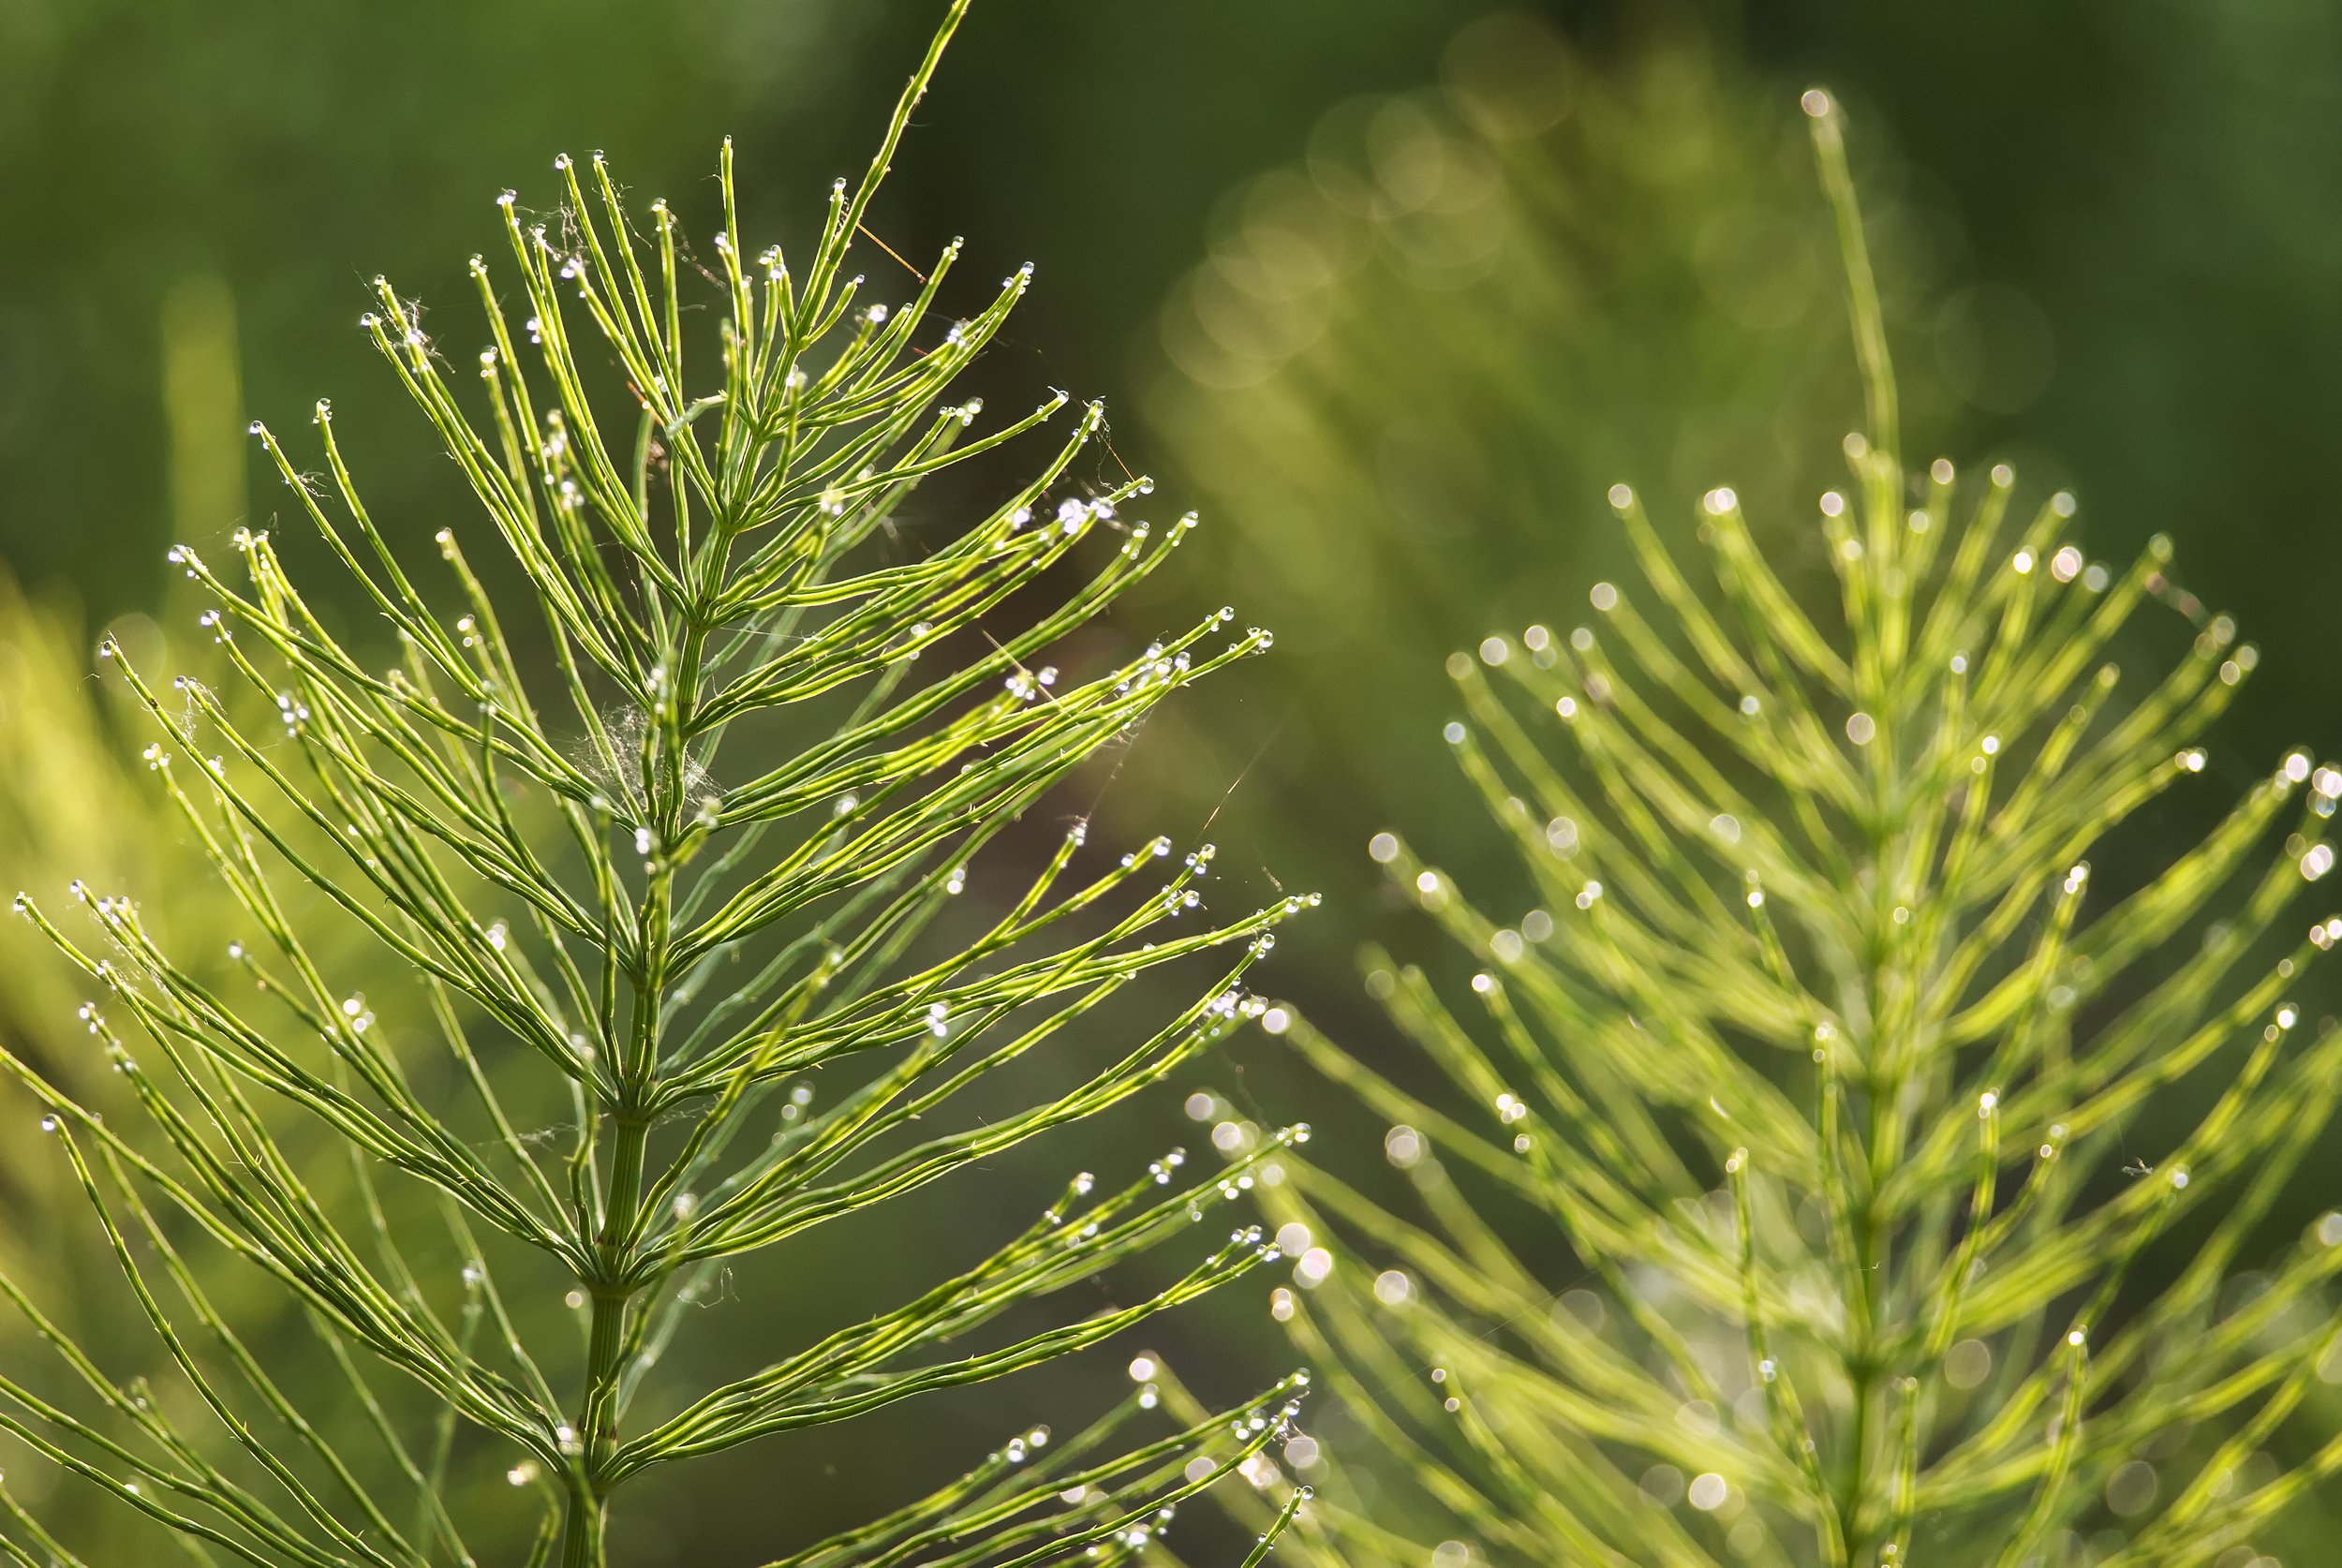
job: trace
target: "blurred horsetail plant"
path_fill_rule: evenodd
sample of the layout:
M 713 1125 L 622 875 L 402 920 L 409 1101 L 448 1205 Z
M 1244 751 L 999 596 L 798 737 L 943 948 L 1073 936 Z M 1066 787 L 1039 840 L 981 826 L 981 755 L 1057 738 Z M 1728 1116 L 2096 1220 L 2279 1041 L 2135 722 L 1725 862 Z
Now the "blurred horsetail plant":
M 1176 1155 L 1097 1191 L 1088 1175 L 993 1251 L 893 1309 L 796 1343 L 734 1382 L 680 1396 L 649 1375 L 733 1265 L 1104 1109 L 1162 1078 L 1261 1009 L 1241 981 L 1303 897 L 1213 925 L 1197 911 L 1212 852 L 1156 843 L 1086 872 L 1081 824 L 1027 853 L 1016 887 L 979 913 L 971 862 L 1017 859 L 1015 823 L 1059 782 L 1194 679 L 1268 644 L 1219 614 L 1119 666 L 1060 674 L 1044 658 L 1157 564 L 1187 530 L 1126 520 L 1148 482 L 1051 497 L 1102 422 L 1089 407 L 1042 467 L 966 531 L 923 553 L 901 546 L 903 504 L 923 480 L 1045 423 L 1065 399 L 973 437 L 979 406 L 939 402 L 1027 289 L 1028 268 L 967 320 L 933 325 L 955 244 L 903 308 L 864 303 L 846 256 L 966 1 L 959 0 L 901 99 L 867 175 L 837 185 L 808 265 L 743 247 L 725 150 L 718 330 L 697 345 L 685 241 L 663 202 L 638 238 L 607 169 L 562 161 L 558 221 L 533 225 L 500 199 L 524 306 L 509 317 L 483 262 L 473 263 L 492 337 L 469 414 L 411 304 L 384 285 L 363 326 L 430 419 L 511 561 L 475 574 L 464 528 L 437 535 L 452 597 L 442 610 L 364 507 L 320 405 L 323 482 L 255 425 L 311 525 L 397 641 L 398 663 L 379 670 L 297 590 L 268 537 L 239 532 L 240 583 L 182 545 L 171 555 L 217 603 L 203 618 L 257 702 L 184 677 L 162 687 L 102 646 L 164 733 L 147 761 L 252 927 L 216 967 L 166 945 L 131 900 L 82 888 L 94 938 L 22 896 L 17 905 L 105 994 L 82 1012 L 141 1115 L 110 1114 L 14 1057 L 170 1366 L 151 1383 L 112 1375 L 42 1312 L 34 1281 L 0 1282 L 68 1373 L 0 1372 L 0 1426 L 30 1451 L 184 1535 L 196 1556 L 277 1565 L 473 1563 L 467 1528 L 495 1534 L 490 1556 L 599 1566 L 617 1489 L 651 1469 L 1069 1355 L 1274 1256 L 1246 1229 L 1128 1304 L 983 1338 L 986 1325 L 1183 1232 L 1251 1183 L 1240 1172 L 1188 1188 Z M 1151 1390 L 1070 1441 L 1030 1432 L 932 1496 L 778 1561 L 794 1568 L 1136 1561 L 1176 1502 L 1247 1461 L 1279 1432 L 1299 1374 L 1235 1410 L 1146 1442 L 1118 1435 Z M 1119 1024 L 1096 1009 L 1147 969 L 1216 953 L 1215 980 L 1193 1006 L 1079 1066 L 1054 1098 L 1004 1104 L 1005 1084 Z M 301 1372 L 240 1335 L 211 1250 L 256 1269 L 299 1303 L 318 1339 Z M 410 976 L 396 997 L 336 984 L 326 928 L 375 941 Z M 26 1509 L 1 1495 L 0 1552 L 23 1564 L 81 1561 Z M 467 1518 L 460 1477 L 509 1467 L 528 1508 L 512 1536 L 513 1494 Z M 1108 533 L 1115 548 L 1084 577 L 1077 547 Z M 686 346 L 715 373 L 687 391 Z
M 1387 833 L 1371 852 L 1478 966 L 1467 1013 L 1425 971 L 1369 954 L 1367 985 L 1448 1092 L 1416 1093 L 1281 1009 L 1267 1021 L 1381 1119 L 1408 1202 L 1291 1160 L 1262 1191 L 1297 1268 L 1273 1310 L 1329 1372 L 1321 1431 L 1283 1457 L 1323 1486 L 1288 1550 L 1319 1564 L 1905 1565 L 2245 1564 L 2289 1502 L 2342 1461 L 2317 1394 L 2338 1328 L 2322 1289 L 2342 1262 L 2342 1217 L 2330 1214 L 2254 1272 L 2275 1203 L 2342 1090 L 2342 1033 L 2304 1025 L 2292 994 L 2342 924 L 2291 925 L 2302 884 L 2325 875 L 2341 772 L 2290 755 L 2207 833 L 2119 890 L 2094 889 L 2086 855 L 2207 767 L 2196 741 L 2253 666 L 2252 651 L 2169 581 L 2163 540 L 2122 571 L 2090 563 L 2069 539 L 2069 496 L 2011 525 L 2012 474 L 1901 468 L 1895 391 L 1834 107 L 1817 92 L 1804 100 L 1845 253 L 1868 432 L 1845 440 L 1854 482 L 1819 504 L 1844 632 L 1833 635 L 1766 561 L 1730 490 L 1707 494 L 1698 522 L 1721 594 L 1696 592 L 1625 486 L 1611 492 L 1659 613 L 1607 583 L 1591 590 L 1599 627 L 1491 639 L 1449 664 L 1469 715 L 1445 738 L 1519 852 L 1540 906 L 1507 921 Z M 2187 656 L 2127 706 L 2106 654 L 2158 602 L 2195 621 Z

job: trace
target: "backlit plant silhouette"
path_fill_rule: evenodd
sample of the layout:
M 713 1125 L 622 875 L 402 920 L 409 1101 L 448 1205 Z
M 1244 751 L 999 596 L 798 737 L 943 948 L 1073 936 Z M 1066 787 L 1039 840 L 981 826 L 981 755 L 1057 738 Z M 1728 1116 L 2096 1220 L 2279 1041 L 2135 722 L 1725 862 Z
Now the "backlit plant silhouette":
M 913 532 L 921 482 L 1052 422 L 1066 399 L 983 431 L 977 403 L 943 400 L 1028 288 L 1021 270 L 965 320 L 938 321 L 956 244 L 891 312 L 845 266 L 888 163 L 967 1 L 959 0 L 902 98 L 867 175 L 836 186 L 811 254 L 795 265 L 741 240 L 725 149 L 721 224 L 702 270 L 663 202 L 631 215 L 602 162 L 559 163 L 560 208 L 541 224 L 502 198 L 513 283 L 474 261 L 490 341 L 463 393 L 413 303 L 384 285 L 364 327 L 436 428 L 477 507 L 439 534 L 429 574 L 367 510 L 320 404 L 314 478 L 271 431 L 254 430 L 369 614 L 353 623 L 303 591 L 268 535 L 239 532 L 234 575 L 185 544 L 171 555 L 211 597 L 224 660 L 260 699 L 154 676 L 101 647 L 162 732 L 147 761 L 243 913 L 201 955 L 151 930 L 126 891 L 76 888 L 73 919 L 26 895 L 18 906 L 96 985 L 85 1026 L 124 1079 L 119 1102 L 85 1102 L 14 1058 L 169 1363 L 150 1383 L 102 1368 L 42 1313 L 38 1280 L 0 1281 L 65 1368 L 0 1368 L 0 1426 L 27 1448 L 219 1557 L 263 1564 L 467 1564 L 474 1529 L 511 1557 L 514 1501 L 529 1561 L 600 1565 L 619 1488 L 650 1469 L 1062 1357 L 1226 1281 L 1270 1253 L 1243 1231 L 1123 1304 L 1030 1326 L 1030 1305 L 1193 1227 L 1248 1179 L 1179 1180 L 1176 1156 L 1097 1190 L 1086 1175 L 987 1253 L 891 1309 L 794 1343 L 732 1327 L 757 1370 L 679 1393 L 655 1372 L 724 1269 L 1117 1104 L 1259 1011 L 1240 982 L 1300 897 L 1217 924 L 1198 908 L 1211 855 L 1157 842 L 1092 865 L 1080 821 L 1038 848 L 1016 826 L 1059 782 L 1191 682 L 1268 643 L 1221 614 L 1106 668 L 1047 661 L 1187 532 L 1134 520 L 1148 483 L 1070 484 L 1102 413 L 1080 410 L 1039 470 L 947 538 Z M 1019 1436 L 959 1483 L 779 1561 L 799 1566 L 1125 1561 L 1141 1556 L 1175 1501 L 1244 1462 L 1275 1434 L 1297 1378 L 1190 1430 L 1135 1442 L 1116 1434 L 1150 1391 L 1076 1437 Z M 1190 1008 L 1135 1029 L 1107 1000 L 1147 969 L 1212 954 L 1216 978 Z M 282 1366 L 235 1327 L 254 1271 L 301 1303 L 318 1344 Z M 393 995 L 337 984 L 329 948 L 356 931 L 409 977 Z M 0 1546 L 18 1563 L 81 1561 L 12 1501 Z M 459 1479 L 486 1472 L 522 1488 L 482 1502 Z
M 1805 99 L 1845 255 L 1867 429 L 1845 443 L 1854 481 L 1818 510 L 1838 607 L 1826 616 L 1771 565 L 1729 489 L 1699 504 L 1715 587 L 1695 588 L 1624 485 L 1610 493 L 1650 593 L 1595 584 L 1593 626 L 1492 637 L 1449 664 L 1466 710 L 1445 739 L 1519 853 L 1534 905 L 1508 915 L 1385 833 L 1371 853 L 1479 967 L 1464 987 L 1370 952 L 1367 984 L 1445 1090 L 1373 1069 L 1300 1017 L 1270 1023 L 1382 1120 L 1391 1178 L 1289 1161 L 1264 1194 L 1298 1266 L 1274 1309 L 1328 1374 L 1320 1431 L 1283 1457 L 1326 1487 L 1289 1549 L 1318 1564 L 1949 1565 L 2246 1563 L 2285 1505 L 2342 1463 L 2342 1442 L 2311 1400 L 2336 1338 L 2323 1287 L 2342 1263 L 2342 1216 L 2328 1214 L 2290 1248 L 2262 1223 L 2334 1110 L 2342 1033 L 2302 1018 L 2303 970 L 2342 930 L 2297 914 L 2304 884 L 2325 876 L 2341 772 L 2290 754 L 2197 842 L 2148 850 L 2153 869 L 2114 889 L 2093 882 L 2092 850 L 2211 785 L 2199 739 L 2254 665 L 2253 650 L 2172 583 L 2163 540 L 2126 569 L 2094 564 L 2075 541 L 2069 496 L 2011 523 L 2012 473 L 1902 468 L 1894 386 L 1833 107 L 1817 92 Z M 2112 652 L 2137 653 L 2184 614 L 2195 624 L 2186 656 L 2127 702 Z

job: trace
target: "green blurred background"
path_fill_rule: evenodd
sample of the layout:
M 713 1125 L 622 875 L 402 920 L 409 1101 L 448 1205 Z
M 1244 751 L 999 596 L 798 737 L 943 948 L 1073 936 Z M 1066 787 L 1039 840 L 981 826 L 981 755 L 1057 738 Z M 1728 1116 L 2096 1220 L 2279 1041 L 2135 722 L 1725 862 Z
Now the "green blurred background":
M 1503 860 L 1439 745 L 1448 652 L 1534 619 L 1569 625 L 1590 584 L 1623 566 L 1601 492 L 1625 479 L 1676 519 L 1712 484 L 1732 483 L 1785 560 L 1812 562 L 1808 509 L 1857 406 L 1831 255 L 1794 99 L 1818 81 L 1847 102 L 1918 458 L 2013 461 L 2032 495 L 2071 484 L 2092 554 L 2125 559 L 2158 530 L 2178 540 L 2182 579 L 2263 646 L 2261 673 L 2212 748 L 2215 767 L 2242 784 L 2295 742 L 2332 751 L 2335 417 L 2342 410 L 2342 11 L 2305 0 L 1494 5 L 1466 0 L 979 0 L 871 227 L 914 261 L 964 232 L 979 283 L 1031 258 L 1041 283 L 983 376 L 1013 403 L 1048 384 L 1108 399 L 1119 458 L 1163 478 L 1159 502 L 1206 512 L 1199 543 L 1125 615 L 1134 641 L 1223 601 L 1280 632 L 1279 654 L 1223 681 L 1114 774 L 1105 806 L 1126 831 L 1211 832 L 1238 892 L 1320 887 L 1333 904 L 1281 953 L 1277 984 L 1372 1051 L 1377 1036 L 1348 973 L 1353 943 L 1398 925 L 1361 853 L 1368 834 L 1395 822 L 1468 880 Z M 82 674 L 97 627 L 149 643 L 193 614 L 171 601 L 163 549 L 273 519 L 278 494 L 247 461 L 245 419 L 296 427 L 312 398 L 331 395 L 378 517 L 420 538 L 463 506 L 454 477 L 353 326 L 378 271 L 469 333 L 464 258 L 498 243 L 490 199 L 508 185 L 547 206 L 554 153 L 601 147 L 637 194 L 704 201 L 719 138 L 736 138 L 749 232 L 796 238 L 831 176 L 855 167 L 939 9 L 931 0 L 426 0 L 389 8 L 334 0 L 0 0 L 0 556 L 27 597 L 0 597 L 0 872 L 20 883 L 169 872 L 168 833 L 145 823 Z M 1056 1398 L 1044 1386 L 897 1427 L 802 1495 L 806 1519 L 845 1517 L 942 1473 Z M 1251 1286 L 1245 1298 L 1155 1335 L 1200 1385 L 1236 1387 L 1281 1358 Z M 776 1527 L 711 1495 L 674 1498 L 632 1561 L 750 1561 Z M 70 989 L 10 931 L 0 939 L 0 1025 L 39 1051 L 69 1053 Z M 1214 1082 L 1267 1118 L 1312 1114 L 1305 1091 L 1254 1042 Z M 799 1448 L 718 1466 L 725 1487 L 835 1463 Z M 1176 1095 L 1146 1114 L 1148 1139 L 1175 1135 Z M 908 1223 L 952 1227 L 949 1195 Z

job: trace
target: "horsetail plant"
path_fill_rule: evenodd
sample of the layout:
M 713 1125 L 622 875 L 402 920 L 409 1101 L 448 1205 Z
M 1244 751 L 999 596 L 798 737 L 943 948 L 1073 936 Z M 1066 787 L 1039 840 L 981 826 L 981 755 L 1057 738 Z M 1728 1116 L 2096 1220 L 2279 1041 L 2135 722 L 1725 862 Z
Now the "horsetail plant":
M 2317 1391 L 2338 1368 L 2324 1287 L 2342 1264 L 2342 1216 L 2329 1214 L 2272 1259 L 2262 1222 L 2334 1110 L 2342 1033 L 2302 1022 L 2303 967 L 2342 937 L 2342 919 L 2291 925 L 2304 882 L 2325 875 L 2342 772 L 2291 753 L 2195 843 L 2172 852 L 2117 838 L 2170 792 L 2208 785 L 2201 735 L 2254 665 L 2252 650 L 2171 581 L 2162 540 L 2125 570 L 2091 563 L 2073 541 L 2068 495 L 2011 525 L 2012 473 L 1900 466 L 1895 390 L 1834 108 L 1819 92 L 1804 99 L 1844 248 L 1868 429 L 1845 443 L 1854 482 L 1819 503 L 1841 632 L 1773 570 L 1729 489 L 1706 495 L 1697 519 L 1720 593 L 1697 592 L 1624 485 L 1610 494 L 1654 599 L 1594 585 L 1595 627 L 1494 638 L 1449 663 L 1470 719 L 1446 726 L 1452 750 L 1519 852 L 1538 906 L 1507 920 L 1387 833 L 1371 852 L 1478 966 L 1467 1008 L 1434 976 L 1370 952 L 1367 985 L 1446 1091 L 1416 1093 L 1281 1009 L 1268 1023 L 1388 1126 L 1382 1148 L 1409 1199 L 1294 1160 L 1263 1191 L 1297 1268 L 1272 1309 L 1328 1372 L 1322 1431 L 1285 1460 L 1325 1486 L 1289 1549 L 1318 1564 L 1876 1565 L 2244 1564 L 2289 1503 L 2342 1462 Z M 2195 622 L 2186 657 L 2126 706 L 2109 650 L 2151 640 L 2165 606 Z M 2154 866 L 2102 888 L 2083 857 L 2110 838 Z
M 743 245 L 726 145 L 708 341 L 681 221 L 660 202 L 640 236 L 602 160 L 561 161 L 558 217 L 535 224 L 500 198 L 521 306 L 472 263 L 491 337 L 467 404 L 409 302 L 384 284 L 363 325 L 433 423 L 510 562 L 474 572 L 472 527 L 437 534 L 452 598 L 436 599 L 363 503 L 321 404 L 322 481 L 255 424 L 304 515 L 398 645 L 387 671 L 297 586 L 270 537 L 239 531 L 240 581 L 183 544 L 171 555 L 218 605 L 202 617 L 255 701 L 184 676 L 164 687 L 101 646 L 163 732 L 148 762 L 251 926 L 217 966 L 151 930 L 134 901 L 77 887 L 95 937 L 22 896 L 17 905 L 104 993 L 83 1013 L 142 1115 L 113 1114 L 15 1056 L 170 1367 L 151 1384 L 110 1373 L 45 1315 L 27 1281 L 0 1282 L 79 1385 L 70 1395 L 17 1368 L 0 1374 L 0 1427 L 37 1455 L 185 1536 L 198 1556 L 278 1565 L 473 1563 L 466 1531 L 510 1538 L 512 1493 L 482 1522 L 453 1477 L 497 1471 L 545 1499 L 527 1561 L 600 1566 L 617 1490 L 648 1470 L 1069 1355 L 1273 1256 L 1247 1229 L 1132 1302 L 984 1338 L 986 1325 L 1189 1229 L 1250 1178 L 1181 1183 L 1176 1155 L 1108 1191 L 1086 1176 L 990 1253 L 890 1310 L 758 1356 L 769 1365 L 689 1397 L 650 1375 L 732 1265 L 1116 1105 L 1260 1011 L 1241 982 L 1301 897 L 1213 925 L 1197 911 L 1210 848 L 1174 860 L 1167 840 L 1087 871 L 1082 822 L 1035 850 L 1015 826 L 1058 783 L 1193 680 L 1269 643 L 1221 614 L 1118 666 L 1060 673 L 1044 658 L 1163 559 L 1194 520 L 1158 531 L 1124 516 L 1151 487 L 1142 479 L 1058 498 L 1103 417 L 1084 409 L 1047 462 L 964 533 L 914 550 L 907 502 L 924 480 L 1044 425 L 1066 399 L 975 436 L 978 404 L 940 402 L 1027 290 L 1027 267 L 970 318 L 936 328 L 956 242 L 900 309 L 866 302 L 848 253 L 966 1 L 957 0 L 902 97 L 866 176 L 836 185 L 808 265 Z M 1135 1444 L 1117 1435 L 1150 1391 L 1069 1442 L 1026 1434 L 956 1484 L 778 1561 L 798 1568 L 1134 1561 L 1175 1502 L 1248 1460 L 1278 1432 L 1298 1374 L 1232 1413 Z M 288 1371 L 239 1332 L 213 1251 L 274 1281 L 307 1316 L 324 1382 Z M 1156 966 L 1213 954 L 1218 978 L 1192 1007 L 1070 1068 L 1084 1037 L 1120 1028 L 1107 998 Z M 377 943 L 409 982 L 369 998 L 335 984 L 334 944 Z M 22 1564 L 82 1561 L 26 1509 L 6 1499 L 0 1550 Z M 1052 1061 L 1072 1086 L 1018 1109 L 1001 1086 Z M 1027 869 L 990 909 L 971 889 L 979 858 Z M 531 1309 L 567 1292 L 573 1324 Z

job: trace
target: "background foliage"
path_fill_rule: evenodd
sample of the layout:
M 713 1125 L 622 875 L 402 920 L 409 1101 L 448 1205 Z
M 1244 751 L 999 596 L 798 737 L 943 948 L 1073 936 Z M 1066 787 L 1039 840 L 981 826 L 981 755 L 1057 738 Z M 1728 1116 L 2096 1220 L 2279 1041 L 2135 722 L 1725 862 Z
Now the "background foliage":
M 1123 0 L 999 0 L 977 10 L 874 226 L 909 256 L 973 234 L 972 278 L 1035 259 L 1045 285 L 980 377 L 1108 397 L 1118 449 L 1223 519 L 1223 553 L 1201 550 L 1126 622 L 1133 647 L 1250 578 L 1289 593 L 1279 658 L 1246 671 L 1250 702 L 1214 703 L 1215 727 L 1159 731 L 1105 797 L 1146 830 L 1190 831 L 1251 770 L 1214 827 L 1231 881 L 1267 895 L 1264 867 L 1363 910 L 1382 895 L 1360 847 L 1396 813 L 1459 879 L 1503 879 L 1505 850 L 1446 782 L 1443 657 L 1615 572 L 1600 491 L 1630 460 L 1665 516 L 1726 477 L 1753 497 L 1820 487 L 1796 466 L 1827 442 L 1777 443 L 1780 418 L 1852 418 L 1831 291 L 1761 330 L 1727 308 L 1748 273 L 1699 268 L 1705 192 L 1731 184 L 1770 238 L 1727 250 L 1775 267 L 1813 211 L 1801 158 L 1765 160 L 1798 89 L 1824 79 L 1850 104 L 1875 219 L 1911 237 L 1886 260 L 1897 348 L 1914 396 L 1912 449 L 2011 456 L 2031 483 L 2074 483 L 2093 553 L 2126 560 L 2156 531 L 2175 539 L 2192 588 L 2239 618 L 2268 657 L 2211 748 L 2209 768 L 2241 791 L 2288 743 L 2335 749 L 2323 603 L 2341 546 L 2322 446 L 2336 422 L 2334 179 L 2342 111 L 2331 69 L 2342 20 L 2305 0 L 2256 7 L 1998 1 L 1950 9 L 1798 0 L 1742 7 L 1489 6 L 1475 0 L 1209 0 L 1175 9 Z M 426 5 L 387 28 L 365 8 L 253 0 L 206 7 L 0 2 L 0 550 L 55 629 L 7 606 L 8 867 L 27 881 L 95 854 L 144 855 L 133 790 L 112 794 L 101 720 L 76 705 L 74 656 L 102 625 L 150 637 L 141 614 L 181 626 L 161 549 L 174 536 L 217 545 L 248 507 L 243 422 L 333 394 L 388 515 L 427 515 L 456 484 L 348 327 L 377 270 L 452 305 L 490 195 L 562 147 L 603 146 L 646 194 L 700 180 L 720 133 L 741 138 L 749 226 L 767 232 L 852 160 L 861 121 L 837 111 L 887 91 L 934 7 L 906 0 L 667 0 L 637 6 Z M 1406 536 L 1362 533 L 1369 587 L 1333 620 L 1247 541 L 1319 502 L 1327 461 L 1267 469 L 1233 413 L 1314 405 L 1307 381 L 1201 392 L 1174 324 L 1271 175 L 1330 145 L 1340 167 L 1368 169 L 1360 95 L 1459 121 L 1449 39 L 1477 14 L 1531 11 L 1561 40 L 1565 112 L 1533 140 L 1506 140 L 1505 201 L 1541 185 L 1572 192 L 1613 236 L 1599 254 L 1505 245 L 1485 288 L 1590 274 L 1610 285 L 1505 338 L 1436 330 L 1469 294 L 1385 264 L 1345 276 L 1365 303 L 1311 352 L 1345 366 L 1344 419 L 1368 459 L 1433 389 L 1483 388 L 1460 423 L 1410 437 L 1460 530 L 1430 545 L 1439 576 L 1409 571 Z M 1346 978 L 1349 920 L 1296 931 L 1287 983 L 1370 1050 L 1373 1014 Z M 1663 200 L 1634 157 L 1653 123 L 1708 149 Z M 71 998 L 10 980 L 0 1017 L 67 1044 Z M 676 1498 L 672 1549 L 721 1561 L 734 1516 Z M 938 1469 L 914 1430 L 824 1481 L 851 1492 L 863 1465 Z M 1653 377 L 1630 398 L 1560 373 L 1639 359 Z M 1242 1091 L 1282 1118 L 1294 1106 L 1256 1067 Z M 952 1223 L 940 1209 L 904 1232 L 906 1249 Z M 966 1413 L 954 1434 L 981 1442 L 997 1415 Z M 2327 1201 L 2308 1187 L 2288 1198 L 2289 1223 Z M 2177 804 L 2146 831 L 2206 825 Z

